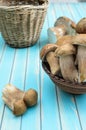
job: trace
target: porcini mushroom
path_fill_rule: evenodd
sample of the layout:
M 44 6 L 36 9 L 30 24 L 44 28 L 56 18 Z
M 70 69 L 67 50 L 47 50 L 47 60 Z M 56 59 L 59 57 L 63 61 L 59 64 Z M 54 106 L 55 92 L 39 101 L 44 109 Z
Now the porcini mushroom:
M 72 20 L 68 18 L 63 16 L 64 17 L 59 17 L 56 21 L 54 27 L 48 29 L 48 38 L 50 43 L 54 43 L 60 38 L 65 35 L 75 35 L 76 34 L 76 30 L 75 29 L 76 25 Z
M 83 18 L 77 23 L 76 28 L 77 33 L 84 34 L 86 34 L 86 18 Z
M 49 44 L 45 45 L 42 49 L 40 53 L 40 57 L 43 61 L 45 58 L 48 63 L 50 67 L 50 70 L 53 75 L 56 75 L 59 71 L 60 70 L 59 66 L 59 62 L 58 58 L 55 57 L 54 53 L 55 49 L 56 51 L 57 45 L 53 44 Z
M 55 26 L 61 25 L 64 24 L 68 24 L 66 25 L 70 24 L 68 25 L 75 29 L 76 28 L 76 24 L 69 18 L 64 16 L 60 17 L 56 20 L 56 21 L 54 25 Z
M 27 108 L 25 104 L 23 99 L 24 93 L 12 85 L 9 84 L 7 85 L 6 86 L 3 90 L 3 93 L 2 98 L 5 103 L 12 111 L 16 116 L 22 115 L 26 110 Z
M 59 62 L 62 75 L 65 80 L 68 80 L 74 82 L 78 82 L 78 72 L 76 68 L 74 63 L 74 59 L 73 55 L 76 54 L 76 48 L 71 44 L 63 44 L 63 45 L 58 47 L 55 51 L 55 56 L 58 57 L 59 57 Z
M 72 20 L 67 17 L 62 16 L 64 17 L 59 17 L 56 21 L 54 25 L 56 27 L 58 27 L 58 25 L 65 25 L 67 33 L 67 34 L 71 35 L 75 35 L 76 33 L 76 29 L 75 31 L 76 25 Z
M 26 111 L 27 107 L 29 107 L 34 106 L 37 102 L 38 96 L 37 92 L 33 89 L 30 89 L 27 91 L 26 92 L 22 91 L 14 86 L 10 84 L 6 85 L 7 86 L 3 89 L 3 93 L 2 98 L 7 106 L 11 109 L 16 116 L 21 115 Z
M 79 82 L 86 82 L 86 34 L 78 34 L 78 36 L 77 34 L 73 40 L 73 44 L 76 45 L 77 45 L 77 61 L 79 73 Z

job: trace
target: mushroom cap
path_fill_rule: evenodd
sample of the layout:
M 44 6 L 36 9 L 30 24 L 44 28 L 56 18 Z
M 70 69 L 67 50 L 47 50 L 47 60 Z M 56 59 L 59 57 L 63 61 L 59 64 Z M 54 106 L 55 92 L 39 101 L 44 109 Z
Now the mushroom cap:
M 63 44 L 63 45 L 58 47 L 55 51 L 55 56 L 57 57 L 61 56 L 65 56 L 69 55 L 76 54 L 76 48 L 71 44 Z
M 64 24 L 65 23 L 70 25 L 71 27 L 75 29 L 76 28 L 76 24 L 69 18 L 64 16 L 60 17 L 59 17 L 56 21 L 54 25 L 55 26 L 59 26 L 57 25 Z
M 74 38 L 72 44 L 77 45 L 86 46 L 86 34 L 77 34 Z
M 86 34 L 86 18 L 82 18 L 77 24 L 76 27 L 76 32 Z
M 46 45 L 41 49 L 40 54 L 40 59 L 42 59 L 43 60 L 47 54 L 51 51 L 55 51 L 57 49 L 57 45 L 55 44 L 48 44 Z
M 72 44 L 74 38 L 75 37 L 70 35 L 66 35 L 62 37 L 56 42 L 57 47 L 58 46 L 61 46 L 65 44 Z
M 75 29 L 76 27 L 76 25 L 74 21 L 73 21 L 69 18 L 64 16 L 64 18 L 71 26 L 71 27 Z
M 27 107 L 33 106 L 37 104 L 38 97 L 38 93 L 33 89 L 29 89 L 29 90 L 25 92 L 24 99 L 25 103 Z
M 16 116 L 20 116 L 20 115 L 24 114 L 24 113 L 27 109 L 27 108 L 23 100 L 24 99 L 19 99 L 21 100 L 16 100 L 13 104 L 13 112 Z

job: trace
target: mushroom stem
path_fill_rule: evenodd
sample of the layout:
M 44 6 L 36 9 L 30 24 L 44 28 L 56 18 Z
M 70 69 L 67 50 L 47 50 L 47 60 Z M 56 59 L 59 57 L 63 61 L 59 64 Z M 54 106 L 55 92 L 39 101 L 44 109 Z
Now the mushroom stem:
M 74 82 L 78 82 L 78 72 L 74 64 L 74 60 L 73 55 L 70 55 L 66 56 L 62 56 L 58 59 L 60 59 L 59 63 L 60 61 L 60 66 L 62 75 L 65 80 L 69 80 L 73 82 L 76 81 Z
M 11 84 L 7 84 L 3 90 L 3 95 L 5 95 L 5 96 L 10 98 L 11 95 L 13 99 L 14 98 L 17 100 L 21 99 L 22 97 L 23 99 L 24 94 L 25 93 Z
M 58 72 L 60 68 L 59 65 L 59 59 L 56 57 L 55 56 L 54 52 L 49 52 L 46 57 L 46 59 L 50 67 L 50 70 L 52 74 L 56 75 Z
M 86 47 L 84 46 L 78 46 L 77 57 L 78 64 L 79 74 L 79 82 L 86 82 Z
M 69 80 L 73 82 L 76 81 L 74 82 L 78 82 L 78 72 L 75 65 L 74 57 L 76 53 L 76 47 L 72 45 L 72 39 L 73 37 L 68 36 L 64 36 L 64 37 L 60 39 L 57 43 L 58 43 L 58 47 L 55 51 L 55 56 L 58 57 L 59 57 L 60 67 L 62 75 L 65 80 Z
M 16 116 L 22 115 L 26 110 L 27 108 L 23 100 L 24 95 L 23 91 L 20 90 L 13 86 L 9 84 L 7 85 L 6 85 L 5 89 L 4 87 L 2 98 L 5 103 L 13 112 Z

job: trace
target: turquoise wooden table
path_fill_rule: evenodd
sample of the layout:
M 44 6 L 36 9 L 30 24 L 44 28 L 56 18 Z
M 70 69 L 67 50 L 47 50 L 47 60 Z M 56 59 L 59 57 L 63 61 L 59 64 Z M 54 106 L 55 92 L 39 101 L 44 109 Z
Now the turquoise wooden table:
M 41 62 L 39 58 L 39 53 L 41 48 L 47 43 L 48 43 L 47 30 L 48 27 L 52 27 L 56 19 L 57 18 L 64 15 L 70 18 L 76 22 L 77 23 L 81 18 L 86 16 L 86 3 L 79 3 L 73 4 L 75 3 L 67 4 L 55 4 L 50 4 L 47 14 L 46 18 L 40 37 L 36 45 L 32 47 L 23 49 L 16 49 L 10 48 L 7 44 L 6 46 L 5 42 L 0 34 L 0 130 L 86 130 L 86 94 L 82 95 L 72 95 L 64 92 L 60 89 L 54 84 L 43 70 L 41 66 Z M 9 109 L 3 102 L 1 97 L 2 95 L 2 90 L 7 83 L 9 83 L 13 84 L 22 90 L 26 90 L 30 88 L 35 88 L 38 92 L 38 103 L 35 107 L 29 108 L 27 112 L 22 116 L 18 117 L 15 117 Z

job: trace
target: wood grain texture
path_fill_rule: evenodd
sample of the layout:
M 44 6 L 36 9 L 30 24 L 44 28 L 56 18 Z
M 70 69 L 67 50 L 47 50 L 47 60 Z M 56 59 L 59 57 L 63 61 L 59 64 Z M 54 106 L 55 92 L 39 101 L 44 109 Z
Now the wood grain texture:
M 58 103 L 57 105 L 56 91 L 55 86 L 49 78 L 45 73 L 41 67 L 41 120 L 42 124 L 41 129 L 44 130 L 48 129 L 50 130 L 54 129 L 53 130 L 59 129 L 57 130 L 61 130 L 61 128 L 59 120 L 60 120 L 59 118 Z M 41 33 L 40 40 L 40 48 L 41 48 L 48 43 L 47 30 L 48 27 L 49 29 L 48 16 L 47 14 L 46 19 L 44 25 L 44 27 Z M 51 9 L 48 9 L 48 13 L 49 11 Z M 56 120 L 55 118 L 56 116 Z
M 85 120 L 86 120 L 85 117 L 86 119 L 86 114 L 85 110 L 86 106 L 86 94 L 78 96 L 75 96 L 76 102 L 77 107 L 79 115 L 82 128 L 84 130 L 86 129 Z M 77 20 L 82 18 L 86 16 L 85 11 L 86 7 L 86 3 L 82 3 L 84 4 L 79 4 L 74 6 L 74 4 L 69 5 L 69 6 L 71 9 L 72 10 L 75 12 L 76 18 L 75 19 Z
M 2 90 L 4 85 L 5 87 L 5 84 L 9 83 L 11 74 L 11 71 L 13 63 L 14 58 L 15 50 L 10 48 L 6 45 L 6 46 L 3 53 L 2 59 L 0 65 L 0 78 L 1 76 L 0 81 L 0 86 L 1 84 L 0 89 L 0 107 L 1 105 L 0 110 L 0 120 L 1 124 L 0 127 L 2 127 L 3 117 L 5 109 L 5 106 L 2 100 L 1 95 L 2 97 Z M 4 42 L 3 43 L 4 45 Z
M 54 26 L 54 23 L 57 18 L 61 16 L 66 16 L 70 18 L 77 23 L 80 19 L 86 16 L 85 12 L 86 8 L 86 3 L 60 3 L 56 4 L 50 4 L 49 8 L 48 9 L 46 18 L 38 42 L 33 46 L 29 48 L 19 49 L 14 49 L 5 44 L 5 42 L 1 35 L 0 36 L 0 130 L 53 130 L 86 130 L 86 94 L 82 95 L 74 95 L 66 93 L 57 87 L 50 79 L 47 75 L 42 68 L 41 63 L 39 56 L 41 48 L 48 43 L 47 29 Z M 22 116 L 18 117 L 15 117 L 9 109 L 3 102 L 1 97 L 2 95 L 2 90 L 7 83 L 11 83 L 13 84 L 22 90 L 27 90 L 30 88 L 36 89 L 38 93 L 38 102 L 36 106 L 28 109 L 26 113 Z
M 78 117 L 77 110 L 75 102 L 74 96 L 70 94 L 68 94 L 62 91 L 58 88 L 57 89 L 58 99 L 60 110 L 61 122 L 62 126 L 62 130 L 69 130 L 70 127 L 70 130 L 78 128 L 78 130 L 82 130 L 81 129 L 80 123 Z M 71 13 L 67 7 L 66 4 L 59 4 L 58 6 L 54 4 L 53 7 L 54 5 L 55 16 L 53 17 L 57 18 L 61 16 L 65 16 L 70 18 L 70 19 L 74 20 L 72 16 L 71 17 Z M 71 119 L 70 123 L 69 120 L 69 119 Z M 71 127 L 73 124 L 73 128 Z
M 40 118 L 40 89 L 41 85 L 40 87 L 39 72 L 39 68 L 40 70 L 39 65 L 39 42 L 37 42 L 37 44 L 29 49 L 28 47 L 27 60 L 27 66 L 26 71 L 25 86 L 25 90 L 27 90 L 31 88 L 35 89 L 38 93 L 38 101 L 37 105 L 33 107 L 28 109 L 28 110 L 24 116 L 22 118 L 21 130 L 28 130 L 29 128 L 33 130 L 35 129 L 40 130 L 40 123 L 41 125 Z

